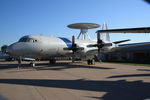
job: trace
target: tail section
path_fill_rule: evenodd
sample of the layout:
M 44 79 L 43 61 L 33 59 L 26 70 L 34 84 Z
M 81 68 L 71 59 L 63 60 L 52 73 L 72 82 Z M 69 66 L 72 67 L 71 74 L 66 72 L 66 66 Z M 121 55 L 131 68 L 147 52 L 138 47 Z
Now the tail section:
M 110 38 L 109 33 L 99 33 L 98 36 L 100 36 L 100 39 L 105 42 L 110 42 Z M 107 30 L 108 28 L 106 23 L 105 22 L 102 26 L 102 30 Z

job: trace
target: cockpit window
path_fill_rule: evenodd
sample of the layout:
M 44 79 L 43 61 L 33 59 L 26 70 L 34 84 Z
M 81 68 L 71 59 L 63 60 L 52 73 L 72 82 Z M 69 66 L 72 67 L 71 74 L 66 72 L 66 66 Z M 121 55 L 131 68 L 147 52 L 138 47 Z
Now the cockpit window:
M 18 41 L 21 42 L 28 42 L 33 43 L 38 41 L 31 38 L 25 37 L 22 38 Z
M 27 39 L 27 37 L 24 37 L 20 39 L 19 42 L 27 42 L 28 37 Z

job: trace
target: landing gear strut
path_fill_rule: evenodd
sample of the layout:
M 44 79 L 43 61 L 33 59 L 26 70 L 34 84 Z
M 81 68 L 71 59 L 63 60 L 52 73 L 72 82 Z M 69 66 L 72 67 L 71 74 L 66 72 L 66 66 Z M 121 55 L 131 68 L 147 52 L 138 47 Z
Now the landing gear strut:
M 18 57 L 18 68 L 17 69 L 19 70 L 21 66 L 22 58 L 20 57 L 22 56 Z
M 94 65 L 95 64 L 95 60 L 93 59 L 89 59 L 88 61 L 87 59 L 87 64 L 90 65 Z

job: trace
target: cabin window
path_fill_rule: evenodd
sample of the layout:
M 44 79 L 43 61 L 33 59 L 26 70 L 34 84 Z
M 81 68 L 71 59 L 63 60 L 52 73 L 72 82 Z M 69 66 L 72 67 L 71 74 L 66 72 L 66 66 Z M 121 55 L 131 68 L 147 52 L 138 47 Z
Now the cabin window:
M 28 39 L 28 43 L 29 42 L 33 43 L 35 41 L 32 39 Z

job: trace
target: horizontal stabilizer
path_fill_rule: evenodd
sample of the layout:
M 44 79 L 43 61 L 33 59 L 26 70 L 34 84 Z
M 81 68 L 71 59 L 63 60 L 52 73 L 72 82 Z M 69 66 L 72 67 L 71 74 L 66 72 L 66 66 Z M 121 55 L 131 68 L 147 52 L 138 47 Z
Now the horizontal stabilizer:
M 117 44 L 125 42 L 130 41 L 130 39 L 126 39 L 128 40 L 124 40 L 112 42 L 115 44 Z
M 131 28 L 117 29 L 113 29 L 103 30 L 99 30 L 95 33 L 150 33 L 150 27 L 143 27 L 141 28 Z

